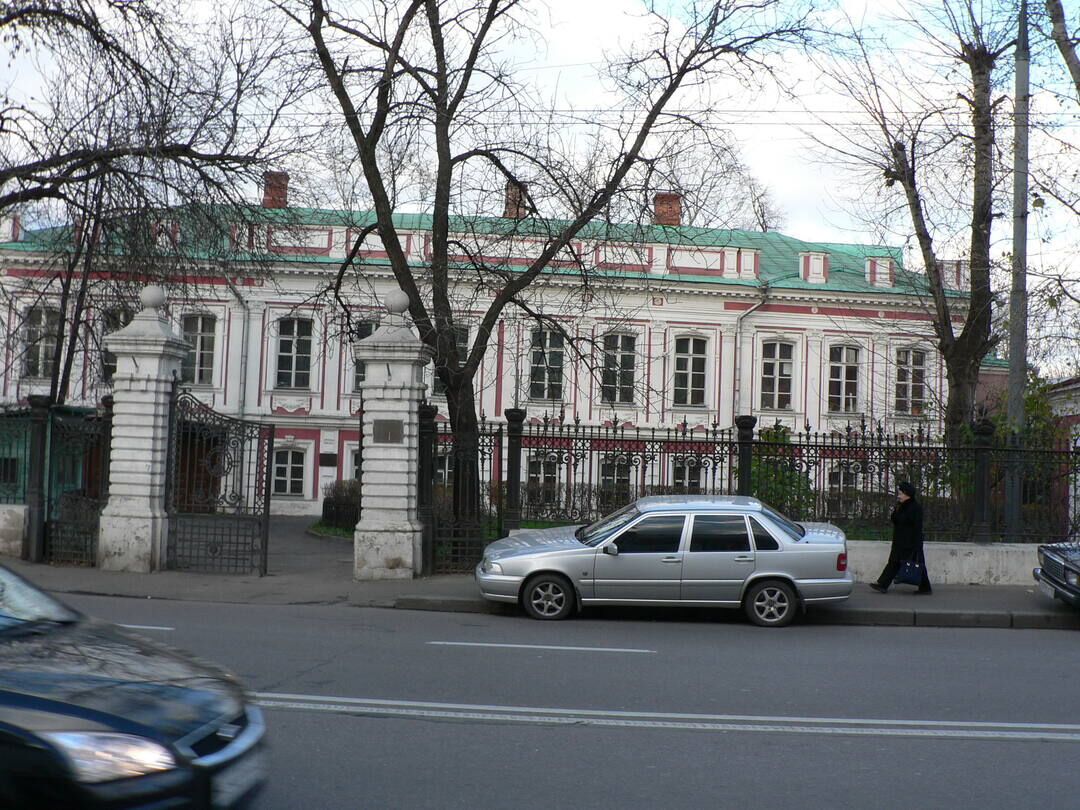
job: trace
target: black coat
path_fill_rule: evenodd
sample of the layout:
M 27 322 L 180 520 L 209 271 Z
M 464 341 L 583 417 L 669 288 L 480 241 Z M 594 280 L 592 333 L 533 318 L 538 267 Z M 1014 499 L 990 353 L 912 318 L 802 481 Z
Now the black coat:
M 890 516 L 894 526 L 893 531 L 893 546 L 904 555 L 913 554 L 917 549 L 921 548 L 923 535 L 923 511 L 921 505 L 914 497 L 904 502 L 897 504 Z

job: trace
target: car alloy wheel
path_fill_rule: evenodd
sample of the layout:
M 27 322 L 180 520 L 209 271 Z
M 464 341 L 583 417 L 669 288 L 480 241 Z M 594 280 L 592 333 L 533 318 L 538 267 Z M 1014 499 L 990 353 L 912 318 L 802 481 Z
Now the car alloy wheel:
M 524 608 L 531 617 L 543 620 L 559 620 L 568 617 L 573 609 L 575 602 L 573 588 L 569 582 L 557 575 L 541 575 L 529 581 L 526 587 L 523 602 Z
M 754 584 L 745 598 L 745 610 L 748 617 L 752 622 L 760 626 L 777 627 L 787 626 L 795 617 L 796 595 L 789 585 L 780 581 L 767 581 Z

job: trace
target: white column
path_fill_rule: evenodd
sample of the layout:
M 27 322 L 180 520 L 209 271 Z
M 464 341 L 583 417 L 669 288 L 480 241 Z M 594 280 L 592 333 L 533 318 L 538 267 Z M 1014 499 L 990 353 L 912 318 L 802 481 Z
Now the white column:
M 101 515 L 97 564 L 102 570 L 147 572 L 163 569 L 168 531 L 164 500 L 169 436 L 168 420 L 172 381 L 189 347 L 172 329 L 160 312 L 166 297 L 161 287 L 150 285 L 142 291 L 140 298 L 143 308 L 127 327 L 104 337 L 105 347 L 117 356 L 117 370 L 113 378 L 114 392 L 113 426 L 110 453 L 109 500 Z
M 389 315 L 372 335 L 353 343 L 354 360 L 367 364 L 362 389 L 364 404 L 361 426 L 363 446 L 362 479 L 362 513 L 354 534 L 354 579 L 361 580 L 412 578 L 420 568 L 422 528 L 417 518 L 418 418 L 417 407 L 426 387 L 423 381 L 423 368 L 431 359 L 430 350 L 416 337 L 404 314 L 408 307 L 408 296 L 398 289 L 388 295 L 385 302 Z

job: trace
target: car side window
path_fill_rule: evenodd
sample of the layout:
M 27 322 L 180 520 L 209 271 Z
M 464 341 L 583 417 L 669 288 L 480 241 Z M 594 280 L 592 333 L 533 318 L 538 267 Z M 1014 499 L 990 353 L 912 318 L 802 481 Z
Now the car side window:
M 690 552 L 729 552 L 750 550 L 750 541 L 743 515 L 695 515 L 690 548 Z
M 619 554 L 632 553 L 676 553 L 679 548 L 685 517 L 681 515 L 658 515 L 646 517 L 617 537 L 615 541 Z
M 754 539 L 755 546 L 758 551 L 779 550 L 779 545 L 777 541 L 767 529 L 753 517 L 749 516 L 750 523 Z

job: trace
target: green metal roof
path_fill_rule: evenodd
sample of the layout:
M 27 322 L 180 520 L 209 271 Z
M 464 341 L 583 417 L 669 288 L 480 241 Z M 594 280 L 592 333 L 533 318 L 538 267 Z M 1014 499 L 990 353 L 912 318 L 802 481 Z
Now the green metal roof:
M 774 288 L 906 294 L 926 294 L 925 276 L 901 269 L 902 251 L 894 246 L 807 242 L 775 231 L 767 232 L 686 226 L 615 224 L 596 222 L 587 224 L 574 239 L 682 246 L 746 248 L 759 251 L 759 280 L 724 278 L 715 275 L 680 272 L 669 277 L 682 281 L 747 287 L 764 281 Z M 256 206 L 216 206 L 187 206 L 164 212 L 162 216 L 181 221 L 190 216 L 221 221 L 298 226 L 363 227 L 375 223 L 375 212 L 294 207 L 279 209 Z M 560 232 L 569 221 L 532 218 L 471 217 L 455 216 L 450 219 L 451 233 L 537 237 L 550 237 Z M 223 229 L 185 257 L 191 260 L 269 261 L 296 264 L 339 264 L 342 257 L 286 254 L 258 255 L 229 250 Z M 21 252 L 54 249 L 71 238 L 69 225 L 25 232 L 21 241 L 0 244 L 3 249 Z M 896 264 L 896 285 L 888 289 L 871 285 L 865 278 L 866 257 L 890 257 Z M 812 283 L 801 279 L 799 254 L 818 251 L 829 255 L 829 274 L 827 283 Z M 401 213 L 393 215 L 395 226 L 402 231 L 430 231 L 433 219 L 429 214 Z M 656 280 L 663 277 L 653 272 L 597 271 L 605 275 Z M 577 273 L 574 268 L 548 267 L 545 272 L 561 275 Z M 387 265 L 385 260 L 364 259 L 365 265 Z M 113 252 L 119 256 L 123 250 L 114 247 Z

